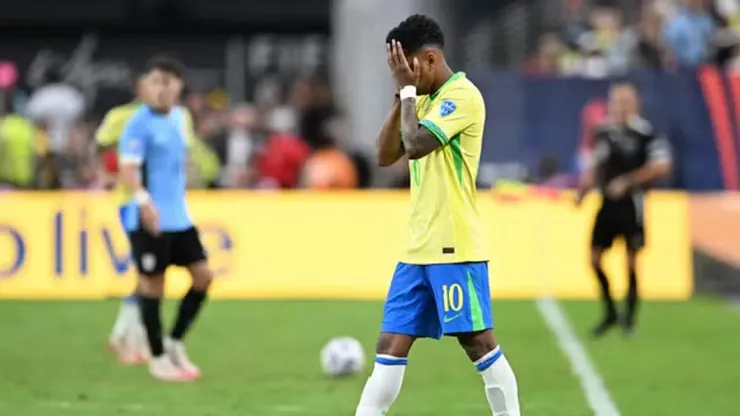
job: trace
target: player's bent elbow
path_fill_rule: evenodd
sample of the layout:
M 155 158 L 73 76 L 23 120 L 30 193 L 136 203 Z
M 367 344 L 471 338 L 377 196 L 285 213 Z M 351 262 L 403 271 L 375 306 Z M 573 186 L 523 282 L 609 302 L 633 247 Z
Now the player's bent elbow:
M 378 166 L 381 167 L 387 167 L 391 166 L 396 162 L 392 162 L 384 160 L 382 161 L 378 161 Z
M 408 159 L 410 160 L 414 160 L 419 159 L 427 155 L 425 154 L 428 154 L 418 149 L 410 148 L 412 149 L 406 149 L 405 153 Z
M 672 163 L 667 161 L 665 162 L 661 162 L 657 163 L 653 166 L 653 170 L 658 177 L 663 178 L 667 176 L 671 173 L 672 169 Z
M 379 154 L 377 158 L 377 160 L 378 166 L 383 167 L 391 166 L 394 162 L 391 159 Z
M 380 152 L 378 152 L 377 156 L 378 166 L 383 167 L 385 167 L 393 165 L 399 158 L 400 160 L 400 155 L 390 155 L 386 153 Z

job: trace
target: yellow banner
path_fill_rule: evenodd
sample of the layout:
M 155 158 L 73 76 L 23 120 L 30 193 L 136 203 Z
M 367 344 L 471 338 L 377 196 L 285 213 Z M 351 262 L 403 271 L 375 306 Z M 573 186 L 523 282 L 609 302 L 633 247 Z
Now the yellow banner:
M 402 247 L 407 211 L 407 193 L 376 191 L 340 193 L 303 193 L 193 192 L 189 198 L 190 209 L 199 227 L 217 280 L 212 293 L 216 298 L 332 298 L 383 299 Z M 106 194 L 66 193 L 5 193 L 0 198 L 0 298 L 100 298 L 125 295 L 133 288 L 135 276 L 126 238 L 119 225 L 116 201 Z M 597 198 L 591 198 L 581 210 L 574 208 L 568 199 L 553 200 L 531 196 L 504 201 L 496 198 L 489 192 L 480 192 L 479 204 L 489 236 L 491 292 L 495 298 L 532 298 L 547 292 L 562 298 L 592 298 L 596 296 L 595 280 L 588 266 L 589 239 Z M 641 259 L 641 292 L 650 299 L 684 299 L 692 294 L 692 281 L 687 198 L 681 193 L 654 193 L 647 199 L 647 247 Z M 625 292 L 627 277 L 622 246 L 617 246 L 605 263 L 618 295 Z M 168 274 L 168 294 L 181 295 L 189 285 L 185 271 L 173 268 Z

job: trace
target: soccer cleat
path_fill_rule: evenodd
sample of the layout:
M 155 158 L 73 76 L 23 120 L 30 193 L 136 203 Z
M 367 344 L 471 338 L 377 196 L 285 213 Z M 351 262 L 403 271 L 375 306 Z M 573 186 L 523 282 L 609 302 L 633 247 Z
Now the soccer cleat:
M 593 330 L 592 334 L 594 338 L 599 338 L 603 336 L 610 330 L 614 328 L 619 322 L 619 321 L 616 315 L 609 315 Z
M 121 306 L 117 317 L 108 339 L 108 344 L 109 350 L 113 352 L 121 363 L 127 365 L 141 364 L 146 363 L 149 355 L 145 332 L 141 323 L 140 314 L 136 302 L 124 301 Z
M 134 365 L 143 364 L 147 362 L 150 356 L 144 327 L 138 323 L 130 323 L 124 330 L 109 336 L 108 344 L 109 350 L 113 352 L 117 357 L 119 362 L 125 365 Z
M 623 330 L 623 336 L 626 338 L 630 339 L 634 337 L 635 335 L 636 330 L 634 325 L 628 325 L 630 326 L 625 326 Z
M 623 320 L 622 324 L 623 336 L 626 338 L 633 338 L 635 334 L 636 330 L 636 326 L 634 320 L 628 317 Z
M 200 378 L 202 374 L 200 370 L 189 358 L 184 345 L 181 341 L 175 340 L 167 337 L 164 342 L 165 351 L 175 365 L 193 378 Z
M 158 380 L 168 382 L 187 382 L 195 379 L 192 374 L 188 373 L 173 363 L 171 358 L 168 354 L 164 354 L 159 357 L 152 358 L 149 363 L 149 371 L 152 376 L 153 377 Z
M 149 361 L 151 356 L 149 348 L 148 341 L 145 329 L 142 324 L 136 324 L 127 334 L 127 338 L 131 353 L 135 358 L 135 364 L 143 364 Z
M 114 353 L 120 363 L 124 365 L 136 365 L 146 363 L 147 361 L 148 352 L 142 350 L 134 345 L 130 336 L 124 335 L 125 336 L 110 337 L 108 341 L 108 349 Z

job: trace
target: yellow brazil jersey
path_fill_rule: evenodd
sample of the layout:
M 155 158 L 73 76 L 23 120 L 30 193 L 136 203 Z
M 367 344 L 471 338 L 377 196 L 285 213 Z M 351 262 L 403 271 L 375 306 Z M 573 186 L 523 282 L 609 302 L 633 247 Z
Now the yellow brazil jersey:
M 477 208 L 475 183 L 478 171 L 485 120 L 485 105 L 481 94 L 475 85 L 461 71 L 453 75 L 436 93 L 417 98 L 417 112 L 421 125 L 430 130 L 442 145 L 423 158 L 410 161 L 411 212 L 407 238 L 407 245 L 402 261 L 409 264 L 434 264 L 488 261 L 483 225 Z
M 113 108 L 107 113 L 95 134 L 96 141 L 99 147 L 108 148 L 117 145 L 124 128 L 127 122 L 133 114 L 142 104 L 133 102 Z

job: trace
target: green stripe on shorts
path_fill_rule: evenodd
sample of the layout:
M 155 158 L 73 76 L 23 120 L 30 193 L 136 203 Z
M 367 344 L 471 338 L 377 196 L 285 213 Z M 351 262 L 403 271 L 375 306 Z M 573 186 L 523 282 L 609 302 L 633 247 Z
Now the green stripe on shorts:
M 469 269 L 467 272 L 467 282 L 469 297 L 470 306 L 471 320 L 473 327 L 473 331 L 480 331 L 486 328 L 485 326 L 483 314 L 478 297 L 477 291 L 475 286 L 471 275 Z

